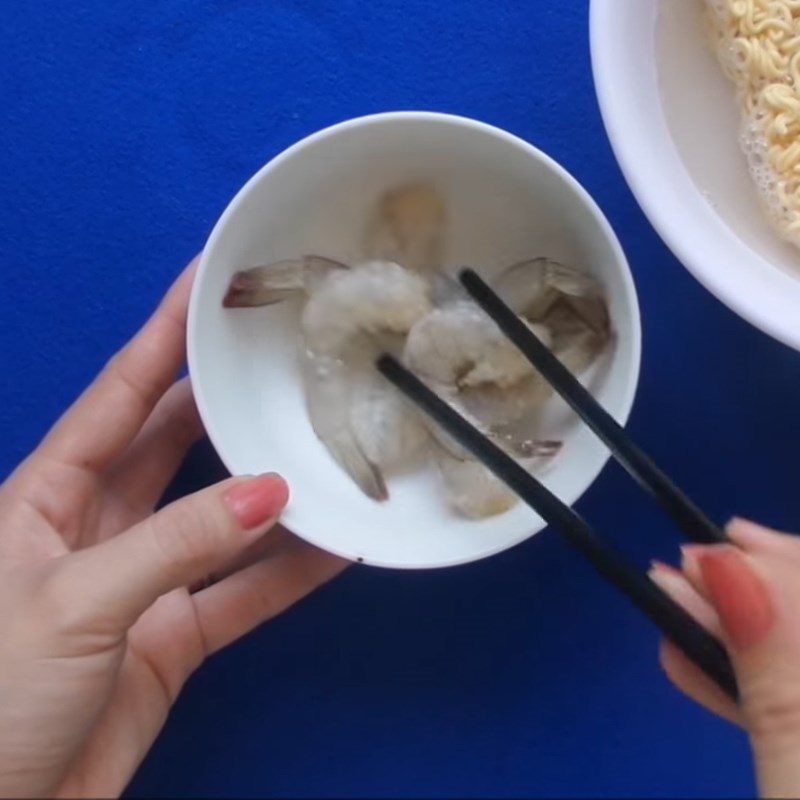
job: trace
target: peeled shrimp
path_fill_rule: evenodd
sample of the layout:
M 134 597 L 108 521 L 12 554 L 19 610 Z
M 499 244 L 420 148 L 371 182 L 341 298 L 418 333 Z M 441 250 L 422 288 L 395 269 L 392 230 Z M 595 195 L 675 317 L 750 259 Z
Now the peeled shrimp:
M 408 403 L 380 374 L 369 365 L 353 374 L 350 398 L 350 424 L 354 435 L 367 459 L 383 470 L 402 466 L 423 449 L 429 440 L 428 431 L 419 414 Z
M 494 322 L 476 305 L 468 301 L 457 301 L 432 311 L 410 330 L 406 344 L 405 357 L 407 366 L 435 382 L 461 387 L 473 387 L 489 383 L 505 388 L 532 372 L 532 367 L 522 354 L 503 334 Z
M 553 390 L 484 312 L 444 282 L 445 305 L 422 318 L 410 331 L 404 351 L 404 361 L 463 416 L 515 456 L 529 470 L 540 467 L 560 449 L 560 442 L 543 442 L 531 437 L 539 422 L 538 417 Z M 610 336 L 607 310 L 601 289 L 593 279 L 576 270 L 543 258 L 516 264 L 504 272 L 497 283 L 498 291 L 534 332 L 576 374 L 590 365 Z M 505 511 L 517 502 L 515 495 L 437 426 L 431 430 L 442 448 L 436 459 L 450 505 L 469 517 L 485 517 Z
M 517 503 L 518 498 L 508 487 L 480 462 L 470 458 L 459 459 L 444 450 L 437 453 L 437 463 L 449 504 L 458 512 L 470 518 L 484 518 L 505 512 Z M 551 461 L 560 448 L 560 443 L 542 443 L 534 454 L 527 458 L 519 459 L 519 463 L 530 472 L 537 470 Z
M 447 402 L 481 431 L 516 456 L 526 468 L 533 469 L 554 455 L 561 446 L 558 442 L 542 442 L 512 433 L 509 426 L 523 416 L 539 409 L 550 392 L 549 386 L 491 319 L 473 302 L 457 299 L 423 317 L 412 329 L 406 341 L 404 356 L 405 363 L 422 378 Z M 504 512 L 517 502 L 516 496 L 481 463 L 477 461 L 438 426 L 432 426 L 431 431 L 440 446 L 437 463 L 449 504 L 460 513 L 471 518 L 487 517 Z M 547 342 L 550 335 L 545 327 L 532 325 L 538 336 Z
M 375 373 L 371 361 L 378 349 L 397 349 L 396 339 L 403 337 L 417 320 L 431 310 L 429 281 L 393 262 L 373 261 L 350 268 L 330 259 L 312 256 L 300 259 L 280 261 L 236 274 L 223 303 L 230 307 L 270 305 L 300 294 L 307 298 L 300 322 L 305 341 L 302 368 L 309 419 L 315 432 L 337 462 L 370 498 L 381 500 L 389 497 L 382 470 L 397 465 L 417 451 L 427 438 L 427 431 L 415 411 L 401 401 L 395 390 Z
M 546 258 L 538 258 L 517 263 L 506 269 L 495 281 L 495 289 L 505 301 L 528 325 L 574 375 L 580 375 L 593 363 L 611 338 L 609 315 L 602 287 L 594 278 L 581 271 Z M 516 405 L 517 413 L 511 413 L 514 409 L 506 409 L 506 418 L 512 420 L 510 430 L 498 423 L 495 430 L 515 436 L 518 430 L 527 430 L 538 423 L 539 410 L 535 402 L 528 405 L 528 412 Z M 537 381 L 538 401 L 541 406 L 553 394 L 549 384 Z M 525 402 L 529 402 L 521 391 L 516 396 Z M 514 402 L 514 394 L 506 396 L 507 402 Z M 546 338 L 540 335 L 542 328 L 547 332 Z
M 316 435 L 323 443 L 336 461 L 356 482 L 369 497 L 378 500 L 388 499 L 388 493 L 382 473 L 376 464 L 369 460 L 357 442 L 350 424 L 348 411 L 350 400 L 350 367 L 340 359 L 315 354 L 307 350 L 302 357 L 303 374 L 308 414 Z
M 505 337 L 497 326 L 483 311 L 470 301 L 457 300 L 441 308 L 437 308 L 418 322 L 411 330 L 406 341 L 403 357 L 406 365 L 420 376 L 445 400 L 487 435 L 499 435 L 502 429 L 533 407 L 538 407 L 548 391 L 548 386 L 514 345 Z M 464 458 L 464 452 L 442 429 L 435 425 L 432 430 L 437 439 L 452 455 Z M 523 453 L 530 448 L 530 440 L 516 440 L 510 435 L 503 437 L 510 449 Z M 546 328 L 534 326 L 538 335 L 546 341 L 549 337 Z
M 301 318 L 306 348 L 304 373 L 309 416 L 314 431 L 340 465 L 369 497 L 380 500 L 388 496 L 382 472 L 385 467 L 394 465 L 414 451 L 426 437 L 425 429 L 412 410 L 402 403 L 392 387 L 372 381 L 373 359 L 379 349 L 392 349 L 396 337 L 406 335 L 416 321 L 431 310 L 429 284 L 418 275 L 390 262 L 370 262 L 347 271 L 331 272 L 310 297 Z
M 420 450 L 433 432 L 437 443 L 432 447 L 449 503 L 461 514 L 478 519 L 506 511 L 517 501 L 513 493 L 439 428 L 425 422 L 374 370 L 373 359 L 380 350 L 401 354 L 407 364 L 453 407 L 530 470 L 542 468 L 560 448 L 560 442 L 538 440 L 539 414 L 553 390 L 453 279 L 443 273 L 447 214 L 441 197 L 431 185 L 412 184 L 385 193 L 376 204 L 365 231 L 364 248 L 368 262 L 352 267 L 318 256 L 287 260 L 237 273 L 223 302 L 230 307 L 269 305 L 297 295 L 305 300 L 301 321 L 304 346 L 301 359 L 309 419 L 316 434 L 340 466 L 368 496 L 383 501 L 388 495 L 384 473 Z M 589 366 L 611 337 L 607 308 L 600 285 L 582 272 L 542 257 L 512 265 L 495 282 L 496 289 L 541 340 L 577 375 Z
M 236 274 L 222 303 L 229 307 L 269 305 L 300 294 L 308 297 L 301 321 L 306 346 L 302 359 L 309 419 L 316 433 L 342 467 L 371 498 L 385 499 L 388 495 L 382 471 L 400 463 L 420 449 L 429 436 L 417 413 L 375 373 L 368 355 L 374 355 L 378 341 L 384 349 L 399 349 L 398 342 L 418 319 L 431 309 L 432 284 L 425 278 L 408 270 L 430 270 L 442 263 L 445 233 L 445 205 L 434 188 L 416 183 L 386 192 L 378 201 L 365 230 L 365 251 L 371 262 L 352 268 L 319 256 L 282 261 Z
M 406 335 L 416 321 L 431 311 L 430 288 L 428 282 L 418 275 L 393 262 L 373 261 L 342 271 L 331 272 L 311 295 L 304 309 L 301 324 L 309 348 L 318 353 L 339 356 L 345 355 L 349 345 L 363 343 L 366 334 L 392 333 Z
M 366 230 L 365 249 L 368 258 L 393 261 L 411 269 L 423 272 L 441 268 L 444 258 L 446 226 L 446 213 L 444 201 L 435 188 L 427 184 L 411 184 L 388 191 L 379 199 Z

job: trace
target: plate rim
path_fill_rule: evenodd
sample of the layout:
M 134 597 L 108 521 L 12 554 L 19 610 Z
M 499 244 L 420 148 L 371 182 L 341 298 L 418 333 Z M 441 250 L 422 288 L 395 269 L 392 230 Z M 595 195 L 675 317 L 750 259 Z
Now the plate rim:
M 691 236 L 677 224 L 663 201 L 669 190 L 662 183 L 648 182 L 654 171 L 650 170 L 646 179 L 642 168 L 641 149 L 635 144 L 635 137 L 623 133 L 624 121 L 635 118 L 636 100 L 618 89 L 618 73 L 612 65 L 620 46 L 614 32 L 619 30 L 620 20 L 636 6 L 638 13 L 647 13 L 654 29 L 659 0 L 651 0 L 644 12 L 645 0 L 633 0 L 636 5 L 618 0 L 590 0 L 589 15 L 590 58 L 596 95 L 607 137 L 624 178 L 639 206 L 656 232 L 672 253 L 698 282 L 732 311 L 758 329 L 795 350 L 800 350 L 800 327 L 795 313 L 775 313 L 776 305 L 786 305 L 786 293 L 797 295 L 796 307 L 800 309 L 800 282 L 770 262 L 736 237 L 740 246 L 751 253 L 762 274 L 748 283 L 747 291 L 740 290 L 731 274 L 715 268 L 712 256 L 690 245 Z M 718 226 L 723 226 L 732 238 L 736 236 L 713 209 L 689 175 L 672 139 L 661 103 L 657 103 L 659 123 L 672 150 L 671 166 L 677 161 L 683 174 L 682 179 L 707 209 L 706 219 L 713 217 Z M 642 73 L 649 68 L 651 84 L 657 95 L 657 74 L 654 59 L 649 65 L 639 66 Z

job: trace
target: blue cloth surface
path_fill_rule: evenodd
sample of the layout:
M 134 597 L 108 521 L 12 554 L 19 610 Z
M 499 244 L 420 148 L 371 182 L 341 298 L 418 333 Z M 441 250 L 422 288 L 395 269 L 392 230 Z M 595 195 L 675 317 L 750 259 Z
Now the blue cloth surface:
M 4 45 L 0 48 L 5 122 L 0 128 L 0 254 L 1 474 L 7 474 L 116 349 L 132 334 L 182 265 L 198 251 L 216 218 L 242 183 L 271 156 L 304 135 L 339 120 L 376 111 L 415 108 L 459 113 L 499 125 L 539 146 L 567 167 L 592 193 L 615 226 L 632 264 L 644 314 L 644 369 L 630 430 L 715 518 L 744 513 L 778 526 L 798 529 L 797 451 L 800 444 L 800 357 L 733 316 L 688 275 L 653 232 L 624 183 L 604 134 L 591 83 L 586 2 L 483 2 L 260 0 L 84 0 L 47 4 L 10 0 L 4 4 Z M 743 796 L 754 790 L 745 738 L 674 692 L 659 670 L 656 631 L 549 531 L 512 551 L 471 566 L 421 574 L 357 568 L 212 660 L 191 680 L 129 792 L 136 795 L 415 796 Z M 579 504 L 580 511 L 645 566 L 651 556 L 676 561 L 678 538 L 673 527 L 617 467 L 611 464 Z M 194 451 L 171 494 L 189 491 L 221 477 L 221 468 L 207 444 Z

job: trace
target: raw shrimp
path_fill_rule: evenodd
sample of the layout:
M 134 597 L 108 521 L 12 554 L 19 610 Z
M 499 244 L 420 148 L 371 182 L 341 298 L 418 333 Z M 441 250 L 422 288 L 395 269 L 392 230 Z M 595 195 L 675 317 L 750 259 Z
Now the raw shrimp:
M 546 258 L 539 258 L 517 263 L 504 271 L 495 283 L 496 292 L 513 310 L 529 323 L 545 325 L 550 332 L 552 340 L 549 347 L 574 374 L 582 373 L 594 360 L 611 338 L 609 315 L 602 288 L 595 279 L 581 271 Z
M 395 468 L 408 463 L 412 457 L 419 453 L 428 441 L 428 430 L 418 412 L 375 370 L 368 365 L 353 374 L 350 401 L 350 422 L 354 435 L 367 459 L 382 469 Z
M 374 370 L 373 361 L 379 350 L 402 354 L 407 365 L 424 379 L 443 399 L 532 471 L 550 461 L 562 443 L 533 438 L 542 408 L 552 393 L 550 386 L 443 269 L 447 214 L 441 197 L 431 185 L 412 184 L 387 192 L 378 200 L 363 239 L 368 262 L 352 267 L 318 256 L 287 260 L 237 273 L 223 301 L 229 307 L 269 305 L 297 296 L 305 300 L 301 321 L 304 346 L 301 359 L 309 419 L 316 434 L 344 470 L 367 495 L 380 501 L 389 497 L 383 471 L 404 462 L 427 442 L 429 429 L 436 437 L 435 456 L 450 505 L 463 514 L 477 519 L 506 511 L 517 501 L 513 493 L 439 428 L 425 421 Z M 546 345 L 576 374 L 586 370 L 611 337 L 608 314 L 600 284 L 579 271 L 545 258 L 513 264 L 495 283 L 496 290 Z
M 602 287 L 594 278 L 581 271 L 546 258 L 538 258 L 517 263 L 506 269 L 495 282 L 495 289 L 511 308 L 517 313 L 573 374 L 580 375 L 593 363 L 611 338 L 609 315 Z M 505 399 L 513 406 L 502 410 L 510 424 L 495 423 L 495 431 L 514 438 L 521 431 L 529 430 L 537 425 L 541 407 L 552 394 L 550 385 L 539 380 L 536 384 L 537 396 L 529 398 L 520 390 Z M 542 329 L 547 331 L 546 339 L 539 334 Z M 526 402 L 528 406 L 527 412 L 523 407 Z M 522 402 L 514 404 L 517 398 Z
M 398 350 L 397 339 L 405 335 L 413 324 L 431 310 L 430 285 L 426 279 L 392 262 L 376 261 L 352 267 L 318 256 L 281 261 L 236 274 L 223 303 L 230 307 L 269 305 L 299 295 L 307 297 L 301 321 L 305 347 L 301 359 L 309 418 L 314 431 L 337 461 L 370 498 L 382 500 L 389 496 L 381 470 L 397 465 L 414 454 L 427 439 L 427 431 L 416 412 L 402 401 L 397 392 L 374 372 L 372 361 L 379 347 Z
M 505 389 L 532 372 L 532 368 L 524 356 L 503 334 L 494 322 L 474 303 L 467 301 L 457 301 L 432 311 L 418 322 L 409 333 L 405 349 L 405 358 L 407 366 L 421 375 L 437 383 L 459 387 L 474 387 L 489 383 Z
M 441 268 L 444 258 L 446 226 L 446 213 L 444 201 L 434 187 L 426 184 L 410 184 L 386 192 L 379 200 L 367 226 L 364 244 L 367 258 L 394 261 L 417 271 L 427 271 Z
M 378 349 L 396 349 L 395 338 L 406 335 L 417 320 L 430 312 L 430 285 L 418 275 L 390 262 L 371 262 L 345 271 L 332 271 L 312 294 L 303 312 L 302 323 L 306 346 L 304 375 L 310 422 L 317 435 L 338 462 L 368 496 L 382 501 L 388 495 L 381 469 L 398 463 L 425 440 L 425 429 L 412 410 L 405 405 L 388 384 L 384 386 L 372 380 L 373 361 Z
M 363 334 L 407 334 L 415 322 L 431 310 L 430 285 L 422 277 L 392 262 L 373 261 L 345 270 L 331 271 L 311 295 L 304 309 L 301 324 L 309 348 L 318 353 L 343 357 L 350 345 L 362 345 L 367 338 Z
M 224 307 L 252 307 L 269 305 L 280 302 L 299 294 L 310 294 L 331 271 L 346 270 L 347 266 L 339 262 L 319 256 L 307 256 L 300 259 L 290 259 L 275 262 L 236 273 L 232 279 L 223 301 Z
M 473 302 L 457 299 L 444 307 L 436 309 L 422 319 L 412 328 L 406 341 L 404 356 L 406 364 L 422 378 L 447 402 L 481 431 L 516 456 L 523 456 L 520 461 L 527 469 L 533 469 L 552 457 L 560 448 L 560 442 L 539 442 L 528 437 L 511 434 L 509 426 L 524 415 L 540 408 L 550 391 L 549 386 L 491 319 Z M 516 503 L 517 497 L 482 464 L 474 459 L 441 428 L 432 425 L 431 431 L 441 447 L 437 454 L 437 462 L 448 501 L 458 512 L 472 518 L 488 517 L 506 511 Z M 531 325 L 538 336 L 548 343 L 550 335 L 545 327 Z
M 500 443 L 521 454 L 530 449 L 530 440 L 519 440 L 500 432 L 533 407 L 539 407 L 550 388 L 520 352 L 502 333 L 495 323 L 470 300 L 456 300 L 422 318 L 411 330 L 405 343 L 404 358 L 406 365 L 420 376 L 445 400 L 486 434 L 502 439 Z M 463 458 L 465 453 L 441 428 L 435 426 L 431 429 L 437 439 L 453 455 Z M 540 339 L 550 340 L 546 328 L 533 326 Z
M 349 419 L 349 411 L 352 368 L 340 359 L 315 354 L 307 349 L 302 356 L 302 372 L 304 381 L 308 415 L 315 433 L 327 448 L 336 461 L 356 482 L 369 497 L 378 500 L 388 499 L 388 491 L 381 471 L 377 465 L 366 456 L 356 440 Z
M 426 184 L 410 184 L 385 192 L 379 199 L 367 224 L 364 237 L 364 249 L 367 261 L 391 261 L 413 270 L 424 271 L 441 268 L 446 230 L 446 213 L 443 199 L 433 187 Z M 227 307 L 248 307 L 269 305 L 286 299 L 300 292 L 312 293 L 315 286 L 333 270 L 348 269 L 346 265 L 325 257 L 312 255 L 297 259 L 286 259 L 235 273 L 222 304 Z
M 539 415 L 553 391 L 549 385 L 482 310 L 445 285 L 446 304 L 420 320 L 410 331 L 403 354 L 407 365 L 425 379 L 443 399 L 532 471 L 550 460 L 560 448 L 560 442 L 531 439 L 531 432 L 539 426 Z M 512 265 L 497 281 L 499 293 L 548 347 L 577 375 L 589 366 L 610 337 L 608 315 L 601 289 L 593 279 L 576 270 L 543 258 Z M 516 496 L 480 463 L 474 460 L 440 428 L 431 428 L 442 449 L 436 457 L 450 505 L 469 517 L 484 517 L 503 512 L 515 504 Z
M 470 458 L 460 459 L 441 449 L 437 455 L 437 462 L 448 501 L 455 510 L 468 517 L 477 519 L 491 516 L 505 512 L 515 505 L 518 500 L 517 496 L 482 463 Z M 540 443 L 536 453 L 527 458 L 519 459 L 519 463 L 530 472 L 537 470 L 551 461 L 560 448 L 560 443 Z

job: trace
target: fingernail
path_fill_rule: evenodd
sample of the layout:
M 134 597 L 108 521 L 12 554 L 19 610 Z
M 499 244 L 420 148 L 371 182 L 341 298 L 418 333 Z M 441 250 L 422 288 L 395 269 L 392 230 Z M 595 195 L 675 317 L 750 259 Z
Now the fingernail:
M 226 504 L 244 530 L 258 528 L 270 519 L 278 515 L 288 502 L 289 492 L 288 486 L 283 478 L 275 473 L 268 473 L 238 484 L 224 493 L 223 498 Z
M 726 530 L 738 530 L 754 532 L 762 532 L 767 530 L 765 527 L 745 518 L 735 516 L 730 519 L 726 526 Z
M 665 563 L 653 560 L 651 568 L 648 572 L 650 579 L 669 595 L 673 596 L 683 590 L 686 583 L 680 572 Z
M 768 592 L 742 553 L 734 547 L 722 545 L 708 548 L 698 555 L 699 566 L 705 587 L 733 646 L 740 650 L 747 649 L 762 640 L 773 625 L 774 611 Z
M 706 629 L 713 632 L 720 627 L 715 614 L 711 608 L 697 593 L 689 583 L 683 573 L 662 562 L 655 561 L 648 573 L 651 580 L 669 596 L 689 613 Z
M 757 546 L 763 543 L 770 533 L 775 533 L 771 529 L 746 519 L 738 517 L 734 517 L 728 523 L 725 529 L 730 538 L 744 546 L 751 545 Z
M 653 559 L 651 562 L 651 573 L 656 572 L 667 572 L 671 573 L 680 574 L 679 570 L 671 565 L 657 559 Z
M 693 575 L 700 576 L 699 561 L 700 554 L 706 549 L 706 545 L 700 545 L 690 544 L 681 546 L 681 569 L 688 575 Z

